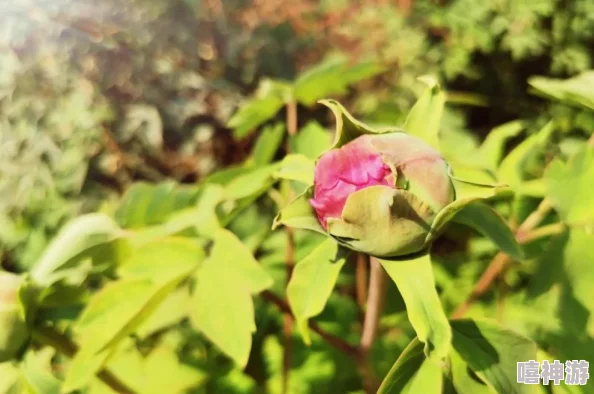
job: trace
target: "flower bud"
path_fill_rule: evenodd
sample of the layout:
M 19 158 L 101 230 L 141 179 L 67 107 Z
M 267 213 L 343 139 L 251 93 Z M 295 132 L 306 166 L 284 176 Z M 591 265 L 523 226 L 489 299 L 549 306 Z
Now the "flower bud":
M 425 242 L 433 221 L 438 212 L 455 199 L 455 192 L 448 173 L 448 165 L 438 152 L 422 140 L 400 131 L 382 134 L 364 134 L 337 148 L 332 149 L 321 156 L 316 163 L 313 196 L 310 202 L 323 228 L 341 243 L 354 249 L 376 256 L 393 257 L 419 252 L 426 247 Z
M 21 283 L 21 277 L 7 272 L 0 272 L 0 362 L 4 362 L 10 360 L 16 355 L 27 339 L 29 334 L 28 329 L 21 311 L 18 293 Z

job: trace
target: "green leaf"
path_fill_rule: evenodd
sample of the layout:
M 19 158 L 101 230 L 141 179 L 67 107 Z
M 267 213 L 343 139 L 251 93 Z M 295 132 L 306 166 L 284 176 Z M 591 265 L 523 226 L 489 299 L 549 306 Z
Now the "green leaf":
M 224 191 L 221 186 L 212 184 L 205 184 L 202 188 L 196 207 L 196 214 L 194 218 L 194 223 L 197 232 L 201 237 L 209 238 L 217 229 L 221 227 L 216 211 L 216 207 L 223 199 Z
M 442 394 L 442 373 L 441 369 L 436 363 L 431 360 L 426 358 L 423 349 L 423 344 L 416 337 L 404 350 L 383 381 L 377 393 L 378 394 L 414 394 L 418 393 L 437 394 Z
M 377 62 L 373 61 L 365 61 L 350 67 L 343 75 L 343 78 L 347 84 L 354 84 L 360 81 L 371 78 L 385 71 L 386 69 L 384 66 Z
M 67 224 L 50 244 L 36 264 L 31 268 L 31 277 L 38 285 L 47 286 L 51 285 L 52 278 L 52 274 L 66 264 L 72 258 L 84 251 L 100 244 L 109 242 L 122 236 L 123 232 L 112 219 L 103 214 L 89 214 L 78 217 Z
M 196 200 L 199 190 L 196 186 L 179 185 L 174 182 L 166 182 L 156 185 L 140 182 L 132 185 L 126 192 L 118 208 L 115 213 L 115 218 L 120 225 L 125 228 L 136 229 L 144 227 L 163 223 L 174 212 L 190 207 Z
M 74 327 L 80 341 L 81 349 L 74 358 L 64 384 L 65 389 L 73 390 L 84 386 L 98 369 L 104 364 L 120 341 L 130 334 L 153 313 L 165 298 L 176 288 L 180 281 L 189 276 L 197 267 L 203 257 L 201 249 L 191 241 L 183 239 L 165 239 L 147 245 L 139 250 L 121 269 L 124 279 L 110 283 L 100 290 L 89 302 Z
M 494 394 L 496 391 L 478 379 L 470 375 L 470 372 L 467 364 L 456 351 L 452 351 L 450 355 L 451 379 L 457 394 Z
M 327 238 L 307 256 L 296 264 L 287 288 L 287 298 L 296 320 L 297 325 L 306 344 L 311 344 L 308 323 L 308 319 L 317 315 L 322 312 L 339 276 L 340 271 L 345 264 L 348 253 L 344 250 L 331 238 Z
M 225 277 L 228 279 L 232 277 L 236 277 L 238 282 L 242 283 L 245 288 L 252 294 L 256 294 L 272 286 L 272 280 L 266 272 L 254 257 L 250 250 L 232 233 L 228 230 L 220 229 L 215 234 L 213 246 L 208 260 L 213 264 L 212 262 L 226 271 Z
M 140 324 L 136 331 L 139 338 L 144 339 L 157 332 L 169 327 L 173 326 L 178 323 L 187 316 L 190 306 L 190 294 L 187 286 L 182 286 L 170 294 L 146 320 Z
M 301 154 L 312 160 L 316 159 L 331 146 L 332 140 L 332 135 L 316 121 L 309 121 L 296 135 L 289 137 L 293 153 Z
M 301 74 L 295 81 L 295 99 L 299 102 L 307 106 L 311 105 L 321 98 L 334 94 L 344 94 L 346 91 L 346 83 L 342 78 L 345 67 L 345 61 L 344 57 L 330 57 L 321 63 L 312 67 Z
M 121 339 L 122 333 L 126 335 L 130 333 L 130 322 L 133 322 L 147 304 L 153 291 L 153 285 L 148 281 L 117 281 L 107 285 L 91 299 L 75 328 L 81 339 L 82 346 L 73 359 L 66 374 L 62 389 L 65 393 L 82 388 L 90 382 L 96 372 L 101 368 L 116 349 L 118 342 L 112 340 L 116 338 Z M 112 345 L 107 347 L 107 343 Z
M 274 175 L 276 178 L 288 180 L 295 180 L 303 183 L 307 185 L 313 185 L 315 165 L 312 160 L 303 155 L 297 154 L 290 154 L 285 156 L 281 163 L 279 168 Z
M 37 288 L 31 288 L 26 276 L 22 276 L 6 272 L 0 270 L 0 362 L 4 362 L 12 360 L 19 356 L 21 350 L 28 340 L 30 335 L 27 325 L 33 322 L 37 305 L 33 302 L 29 302 L 29 291 L 33 292 L 33 296 L 37 295 Z
M 331 56 L 327 58 L 319 64 L 312 67 L 304 72 L 296 79 L 294 91 L 295 99 L 300 103 L 306 106 L 312 106 L 317 100 L 327 97 L 346 93 L 348 86 L 377 75 L 384 71 L 384 67 L 376 62 L 372 61 L 363 62 L 353 66 L 349 66 L 347 56 Z
M 523 252 L 510 228 L 502 217 L 494 210 L 486 204 L 478 202 L 474 202 L 464 206 L 461 210 L 457 212 L 453 219 L 454 221 L 468 226 L 476 230 L 493 241 L 498 247 L 502 251 L 514 258 L 519 260 L 523 259 Z
M 436 288 L 429 254 L 425 254 L 419 257 L 408 260 L 395 261 L 379 259 L 382 265 L 397 286 L 405 302 L 409 321 L 415 330 L 420 341 L 425 343 L 425 354 L 435 360 L 445 358 L 450 351 L 451 333 L 450 326 L 440 301 Z
M 241 367 L 246 367 L 252 343 L 252 333 L 256 330 L 253 301 L 249 292 L 233 277 L 230 281 L 220 277 L 225 273 L 220 269 L 215 269 L 216 262 L 207 261 L 202 269 L 196 277 L 194 291 L 194 295 L 192 299 L 194 305 L 189 314 L 192 325 L 200 331 L 222 351 Z
M 108 344 L 123 331 L 131 332 L 131 330 L 125 330 L 127 325 L 143 310 L 154 292 L 154 284 L 149 280 L 120 280 L 108 284 L 92 298 L 75 325 L 75 330 L 80 338 L 81 348 L 86 349 L 91 349 L 98 352 Z
M 229 167 L 220 169 L 207 176 L 201 183 L 201 186 L 210 184 L 213 185 L 225 186 L 226 185 L 237 177 L 252 171 L 254 166 L 241 164 L 243 165 L 233 166 Z
M 144 385 L 148 385 L 149 377 L 145 377 L 144 370 L 144 358 L 138 350 L 135 341 L 131 338 L 127 338 L 120 343 L 110 356 L 105 366 L 111 373 L 131 390 L 137 393 L 142 393 L 147 392 Z M 114 390 L 96 376 L 90 382 L 88 386 L 88 394 L 113 394 Z
M 290 86 L 282 82 L 268 79 L 264 79 L 260 84 L 254 97 L 245 102 L 231 118 L 228 123 L 228 127 L 234 129 L 233 133 L 236 138 L 242 138 L 248 135 L 265 122 L 273 118 L 289 99 L 291 92 Z
M 274 220 L 272 228 L 274 229 L 280 225 L 283 225 L 299 229 L 306 229 L 315 231 L 323 234 L 327 234 L 320 224 L 316 214 L 309 202 L 309 199 L 313 198 L 313 188 L 310 187 L 302 194 L 289 203 L 287 206 L 280 210 Z
M 520 121 L 512 121 L 499 126 L 491 130 L 477 152 L 477 156 L 485 168 L 495 172 L 502 158 L 506 142 L 511 138 L 517 136 L 525 127 L 524 123 Z
M 224 186 L 223 194 L 225 199 L 233 201 L 260 195 L 266 191 L 274 182 L 273 175 L 279 166 L 274 164 L 261 167 L 255 167 L 247 172 L 236 177 Z
M 59 394 L 61 383 L 51 372 L 51 359 L 53 355 L 53 349 L 47 348 L 42 351 L 38 352 L 29 351 L 26 355 L 21 365 L 21 378 L 23 383 L 26 388 L 26 392 L 30 394 Z
M 583 107 L 594 110 L 594 71 L 586 71 L 574 77 L 565 80 L 542 77 L 532 77 L 527 82 L 542 95 L 551 97 L 551 98 L 562 101 L 566 103 Z
M 486 186 L 475 186 L 469 185 L 462 197 L 457 196 L 456 200 L 445 207 L 437 214 L 431 226 L 426 242 L 429 242 L 435 239 L 444 229 L 446 224 L 455 217 L 457 213 L 464 209 L 468 205 L 481 200 L 490 198 L 507 193 L 509 189 L 505 187 L 498 186 L 494 187 Z M 460 183 L 457 179 L 453 179 L 457 195 L 459 189 L 457 185 Z
M 186 364 L 181 363 L 178 359 L 175 349 L 166 343 L 162 343 L 153 349 L 145 360 L 143 367 L 145 392 L 148 394 L 160 394 L 164 393 L 181 394 L 188 392 L 188 390 L 204 384 L 209 376 L 205 372 Z
M 19 368 L 17 363 L 10 361 L 12 362 L 6 362 L 0 363 L 0 375 L 3 379 L 0 379 L 0 394 L 20 394 L 22 390 L 21 391 L 21 386 Z
M 547 143 L 556 127 L 553 122 L 550 122 L 536 133 L 530 136 L 523 141 L 516 147 L 504 158 L 499 167 L 497 174 L 500 181 L 506 183 L 513 188 L 515 192 L 520 192 L 523 182 L 527 179 L 526 168 L 532 157 L 541 153 L 544 147 Z
M 564 271 L 561 275 L 566 283 L 568 291 L 572 294 L 569 298 L 577 301 L 592 314 L 594 310 L 594 300 L 592 293 L 591 285 L 594 280 L 594 271 L 590 263 L 594 257 L 594 250 L 591 245 L 594 245 L 594 234 L 590 231 L 580 228 L 572 228 L 568 234 L 567 242 L 561 252 L 562 253 L 561 262 L 558 258 L 553 261 L 557 264 L 561 263 Z M 576 317 L 572 323 L 578 324 L 579 319 Z M 564 319 L 565 314 L 563 313 L 560 319 Z M 546 262 L 552 263 L 550 260 Z
M 559 212 L 564 221 L 571 224 L 585 224 L 594 221 L 594 193 L 592 187 L 594 184 L 594 148 L 586 145 L 573 156 L 565 163 L 557 159 L 550 164 L 545 174 L 547 196 L 551 201 L 556 210 Z
M 256 166 L 262 166 L 270 163 L 273 159 L 283 140 L 285 133 L 285 127 L 283 123 L 278 123 L 274 125 L 264 128 L 259 135 L 252 152 L 252 160 Z
M 118 268 L 118 273 L 122 279 L 137 280 L 148 280 L 157 285 L 163 285 L 177 280 L 197 268 L 204 258 L 204 253 L 201 247 L 191 239 L 170 237 L 146 244 L 140 248 L 126 261 Z
M 441 89 L 437 81 L 434 77 L 427 76 L 420 78 L 428 87 L 415 104 L 408 115 L 404 127 L 405 131 L 410 134 L 422 139 L 435 149 L 439 151 L 439 135 L 441 120 L 445 103 L 445 94 Z
M 517 188 L 517 193 L 523 196 L 537 198 L 541 199 L 545 197 L 546 193 L 546 186 L 545 179 L 541 178 L 538 179 L 526 180 L 520 184 Z
M 194 192 L 193 188 L 174 190 L 167 196 L 163 196 L 163 204 L 171 207 L 162 211 L 161 218 L 157 221 L 151 219 L 138 221 L 140 228 L 128 233 L 127 239 L 135 246 L 139 246 L 155 240 L 169 236 L 192 233 L 192 231 L 205 238 L 210 238 L 211 235 L 220 225 L 216 210 L 217 206 L 224 200 L 224 187 L 218 184 L 205 183 Z M 136 201 L 142 205 L 144 200 L 154 198 L 158 195 L 149 191 L 144 194 L 139 193 L 137 198 L 130 198 L 131 201 Z
M 250 204 L 235 216 L 227 225 L 227 229 L 237 236 L 241 240 L 244 245 L 248 247 L 251 252 L 256 252 L 261 244 L 271 231 L 270 224 L 273 219 L 273 211 L 261 205 Z M 210 234 L 209 238 L 216 234 L 216 230 Z
M 226 230 L 221 229 L 216 233 L 211 254 L 196 274 L 194 279 L 193 306 L 190 312 L 190 321 L 195 328 L 201 331 L 226 354 L 242 367 L 246 365 L 249 355 L 252 341 L 251 336 L 256 328 L 254 318 L 254 308 L 251 294 L 260 292 L 272 285 L 272 280 L 264 270 L 257 262 L 247 247 L 233 234 Z
M 493 322 L 464 319 L 451 321 L 453 336 L 453 346 L 462 358 L 477 375 L 500 394 L 519 394 L 532 392 L 532 386 L 517 383 L 517 361 L 536 360 L 536 345 L 531 341 L 510 330 L 504 328 Z

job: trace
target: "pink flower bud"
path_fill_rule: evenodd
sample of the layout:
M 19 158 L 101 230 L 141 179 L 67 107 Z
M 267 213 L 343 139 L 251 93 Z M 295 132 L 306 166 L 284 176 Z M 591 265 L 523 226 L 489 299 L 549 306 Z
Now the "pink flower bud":
M 418 138 L 402 132 L 394 132 L 385 134 L 363 135 L 338 148 L 333 149 L 323 154 L 316 163 L 313 196 L 309 203 L 314 209 L 321 224 L 325 230 L 334 235 L 329 222 L 343 221 L 340 225 L 340 236 L 358 240 L 356 245 L 364 245 L 365 240 L 379 237 L 394 237 L 394 247 L 371 248 L 382 254 L 409 252 L 419 249 L 424 245 L 412 245 L 425 237 L 427 230 L 436 214 L 454 200 L 454 189 L 448 174 L 448 165 L 438 152 Z M 370 228 L 369 223 L 356 223 L 347 221 L 343 211 L 350 197 L 359 191 L 374 186 L 384 186 L 388 192 L 393 189 L 396 197 L 398 191 L 407 198 L 395 198 L 386 203 L 385 199 L 380 201 L 365 201 L 363 206 L 359 198 L 351 204 L 362 213 L 354 215 L 359 218 L 370 217 L 367 212 L 382 212 L 393 217 L 391 228 L 373 227 L 375 234 L 361 234 L 362 228 Z M 406 234 L 406 245 L 398 245 L 398 231 Z M 347 227 L 357 231 L 357 235 L 351 237 L 345 234 Z M 421 219 L 427 226 L 420 224 L 410 214 Z M 404 200 L 409 201 L 406 206 L 394 207 L 393 204 L 404 204 Z M 391 245 L 393 241 L 387 241 L 382 245 Z M 416 222 L 412 231 L 411 220 Z M 353 211 L 348 215 L 353 217 Z

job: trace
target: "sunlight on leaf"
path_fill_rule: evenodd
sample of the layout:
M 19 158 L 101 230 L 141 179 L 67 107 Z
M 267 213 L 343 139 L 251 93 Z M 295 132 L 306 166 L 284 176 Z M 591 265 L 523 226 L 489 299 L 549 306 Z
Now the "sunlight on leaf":
M 427 356 L 435 360 L 443 359 L 449 352 L 451 344 L 451 329 L 435 287 L 435 283 L 429 254 L 425 254 L 419 257 L 401 261 L 379 260 L 386 271 L 395 283 L 405 302 L 408 317 L 420 341 L 425 344 L 424 351 Z
M 338 278 L 339 273 L 346 261 L 348 253 L 340 248 L 333 239 L 329 238 L 324 241 L 306 257 L 298 262 L 295 267 L 287 288 L 287 297 L 296 320 L 297 325 L 306 344 L 311 344 L 308 323 L 308 319 L 321 313 L 325 306 L 327 301 L 330 296 Z

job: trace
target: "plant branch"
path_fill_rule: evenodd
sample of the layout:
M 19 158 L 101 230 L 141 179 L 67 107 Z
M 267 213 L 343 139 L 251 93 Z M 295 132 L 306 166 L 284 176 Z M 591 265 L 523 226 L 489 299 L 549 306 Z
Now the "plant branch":
M 311 329 L 323 338 L 326 342 L 347 355 L 355 359 L 359 358 L 359 353 L 358 349 L 341 338 L 326 332 L 315 322 L 310 320 L 308 324 Z M 291 319 L 295 320 L 289 305 L 286 302 L 270 291 L 266 290 L 259 294 L 267 301 L 273 304 Z
M 68 337 L 51 326 L 42 326 L 38 327 L 35 327 L 32 333 L 33 339 L 40 344 L 50 346 L 54 348 L 59 352 L 70 358 L 74 357 L 78 351 L 77 345 Z M 110 371 L 104 368 L 95 374 L 99 379 L 117 393 L 126 394 L 137 394 L 134 390 L 129 387 Z
M 361 308 L 365 307 L 367 300 L 367 292 L 368 270 L 368 260 L 367 256 L 363 253 L 357 253 L 356 258 L 356 298 L 358 303 Z
M 284 394 L 288 393 L 289 372 L 291 368 L 292 350 L 292 340 L 293 320 L 290 316 L 286 315 L 284 317 L 283 331 L 284 339 L 283 366 L 283 376 L 282 393 Z M 293 230 L 286 226 L 287 243 L 287 247 L 285 259 L 286 275 L 286 281 L 289 282 L 291 277 L 294 265 L 294 237 Z
M 368 353 L 376 337 L 380 318 L 384 303 L 387 280 L 387 276 L 380 263 L 375 257 L 370 257 L 370 276 L 368 296 L 363 331 L 361 339 L 360 347 L 363 353 Z
M 282 372 L 283 370 L 282 393 L 285 394 L 289 392 L 289 377 L 292 360 L 292 342 L 293 320 L 289 315 L 284 315 L 283 331 L 284 339 Z M 285 259 L 286 275 L 286 281 L 288 285 L 291 278 L 295 262 L 294 259 L 294 234 L 292 228 L 286 226 L 287 243 L 287 247 Z M 287 103 L 286 108 L 287 113 L 286 118 L 286 125 L 289 136 L 293 136 L 297 134 L 298 124 L 297 104 L 293 99 Z M 288 189 L 288 196 L 289 202 L 293 197 L 291 185 L 287 183 Z M 291 141 L 287 138 L 286 145 L 287 154 L 291 152 Z
M 290 136 L 296 135 L 298 130 L 297 105 L 296 101 L 292 100 L 287 103 L 286 108 L 286 120 L 287 130 Z
M 539 228 L 536 228 L 549 213 L 553 208 L 552 202 L 548 198 L 544 198 L 535 211 L 530 214 L 516 230 L 516 238 L 519 243 L 523 244 L 531 242 L 546 236 L 557 234 L 565 230 L 565 225 L 562 223 L 557 223 Z M 499 252 L 494 258 L 486 270 L 475 285 L 470 295 L 452 314 L 452 318 L 458 318 L 463 316 L 473 302 L 489 290 L 494 281 L 497 279 L 511 261 L 510 257 L 502 252 Z M 594 132 L 587 141 L 588 146 L 594 147 Z
M 546 225 L 535 229 L 529 232 L 525 233 L 521 236 L 517 235 L 518 242 L 522 244 L 527 244 L 535 241 L 542 238 L 562 233 L 568 228 L 565 224 L 561 222 Z
M 551 201 L 545 197 L 541 202 L 535 211 L 530 214 L 516 230 L 516 237 L 522 238 L 524 234 L 532 230 L 538 226 L 546 216 L 553 208 Z
M 501 274 L 512 260 L 510 256 L 500 251 L 493 259 L 485 271 L 474 286 L 469 296 L 454 312 L 451 317 L 454 318 L 459 318 L 463 316 L 469 308 L 471 304 L 488 291 L 496 280 Z M 537 239 L 532 231 L 546 216 L 553 208 L 549 199 L 545 198 L 541 202 L 535 211 L 530 214 L 518 228 L 516 232 L 516 238 L 519 243 L 527 243 Z M 547 230 L 543 236 L 551 234 L 546 234 Z M 534 230 L 536 233 L 538 230 Z
M 362 375 L 364 390 L 368 393 L 375 393 L 378 387 L 370 361 L 370 351 L 376 338 L 379 326 L 379 322 L 383 308 L 387 286 L 387 276 L 380 262 L 375 257 L 370 257 L 369 284 L 367 302 L 360 345 L 359 344 L 360 362 L 359 368 Z

